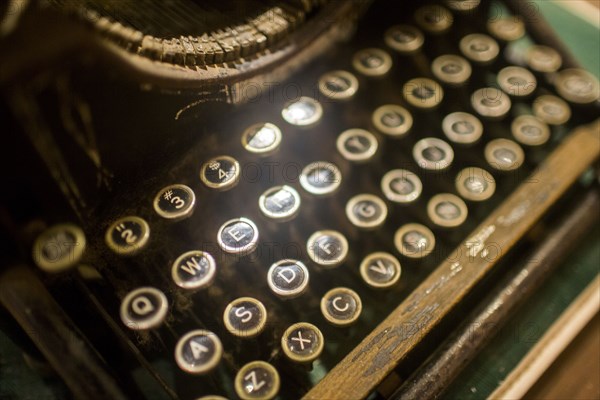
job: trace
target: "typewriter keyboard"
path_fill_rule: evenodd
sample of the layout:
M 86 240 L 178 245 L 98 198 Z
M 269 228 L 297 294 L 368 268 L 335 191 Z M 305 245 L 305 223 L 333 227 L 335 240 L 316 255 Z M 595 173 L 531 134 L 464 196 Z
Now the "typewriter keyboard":
M 561 56 L 551 48 L 535 45 L 527 35 L 522 21 L 502 8 L 480 5 L 478 1 L 451 1 L 440 3 L 411 2 L 401 14 L 392 3 L 374 3 L 362 22 L 351 39 L 316 59 L 286 81 L 268 84 L 245 84 L 236 89 L 247 101 L 223 117 L 219 125 L 206 128 L 200 119 L 184 129 L 198 132 L 197 143 L 159 175 L 139 183 L 145 194 L 122 192 L 115 203 L 107 205 L 98 220 L 100 234 L 84 232 L 93 255 L 88 261 L 99 273 L 83 280 L 87 291 L 100 300 L 106 316 L 128 349 L 135 348 L 132 365 L 142 365 L 165 389 L 166 397 L 264 399 L 301 397 L 353 348 L 444 259 L 500 202 L 519 185 L 575 125 L 588 121 L 598 98 L 598 81 L 586 71 L 561 68 Z M 36 245 L 42 248 L 48 238 L 84 236 L 77 226 L 61 225 L 41 236 Z M 35 260 L 42 269 L 68 268 L 70 262 L 50 264 Z M 488 248 L 485 256 L 495 258 L 499 249 Z

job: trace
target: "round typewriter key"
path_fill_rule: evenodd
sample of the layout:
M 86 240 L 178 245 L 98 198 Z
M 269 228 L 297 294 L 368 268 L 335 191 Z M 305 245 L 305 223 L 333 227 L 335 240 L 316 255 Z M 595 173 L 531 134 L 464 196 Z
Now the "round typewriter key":
M 217 366 L 221 359 L 223 351 L 221 342 L 217 335 L 212 332 L 205 330 L 194 330 L 181 337 L 177 343 L 175 350 L 175 360 L 180 369 L 188 373 L 195 374 L 204 374 L 209 372 Z
M 533 45 L 528 49 L 526 57 L 528 66 L 534 71 L 542 73 L 552 73 L 558 71 L 562 65 L 562 58 L 557 51 L 550 47 L 539 45 Z
M 550 138 L 550 130 L 547 124 L 535 117 L 530 115 L 523 115 L 518 117 L 512 122 L 511 127 L 512 135 L 519 143 L 530 146 L 537 146 L 545 144 Z
M 373 77 L 377 77 L 385 75 L 392 68 L 392 60 L 389 54 L 381 49 L 373 48 L 369 48 L 358 51 L 354 56 L 352 63 L 356 71 L 366 76 Z
M 263 331 L 267 320 L 267 312 L 265 307 L 259 300 L 249 297 L 241 297 L 229 303 L 224 312 L 223 318 L 226 329 L 233 335 L 240 337 L 247 338 L 255 337 Z
M 324 230 L 315 232 L 311 235 L 307 242 L 307 252 L 312 261 L 321 266 L 331 268 L 339 265 L 344 262 L 348 252 L 348 243 L 346 238 L 339 232 L 331 230 Z
M 432 63 L 431 67 L 433 75 L 440 81 L 449 85 L 463 85 L 471 76 L 472 72 L 472 68 L 469 62 L 462 57 L 455 55 L 448 54 L 437 57 Z
M 195 204 L 195 195 L 191 188 L 182 184 L 174 184 L 166 187 L 160 190 L 155 197 L 153 205 L 157 214 L 166 219 L 180 219 L 188 217 L 192 214 Z
M 580 69 L 567 69 L 560 72 L 555 82 L 556 89 L 560 96 L 572 103 L 579 104 L 587 104 L 595 102 L 599 99 L 600 89 L 600 85 L 596 77 L 584 70 Z
M 372 158 L 378 149 L 378 143 L 376 138 L 371 132 L 361 129 L 351 129 L 345 131 L 339 135 L 336 144 L 338 150 L 346 160 L 357 162 L 363 162 Z
M 32 257 L 37 266 L 41 269 L 47 272 L 61 272 L 76 266 L 81 259 L 86 247 L 86 239 L 84 233 L 78 226 L 69 223 L 55 225 L 49 228 L 39 235 L 35 241 L 32 250 Z
M 435 238 L 432 232 L 426 226 L 415 223 L 410 223 L 403 226 L 397 230 L 394 236 L 394 243 L 397 250 L 405 257 L 416 259 L 425 257 L 433 251 L 435 247 Z
M 364 258 L 360 265 L 360 273 L 364 281 L 371 287 L 379 289 L 390 287 L 397 283 L 401 275 L 401 267 L 399 261 L 391 254 L 383 252 L 378 252 L 370 254 Z
M 255 250 L 258 241 L 259 235 L 257 227 L 251 220 L 241 217 L 243 218 L 232 219 L 224 223 L 220 228 L 217 234 L 217 239 L 220 246 L 225 252 L 235 254 L 248 254 Z
M 473 10 L 479 6 L 481 1 L 479 0 L 447 0 L 446 3 L 449 8 L 454 11 L 463 12 L 469 11 Z
M 209 253 L 197 250 L 193 250 L 182 254 L 175 260 L 172 266 L 171 273 L 173 281 L 180 287 L 186 289 L 200 289 L 209 285 L 213 282 L 216 272 L 216 264 L 214 259 Z
M 487 87 L 475 91 L 471 97 L 471 104 L 473 108 L 479 115 L 492 119 L 498 119 L 503 117 L 510 111 L 512 104 L 509 96 L 501 90 L 494 87 Z
M 415 27 L 408 25 L 394 25 L 386 31 L 384 39 L 386 44 L 392 49 L 404 54 L 411 53 L 419 50 L 424 45 L 424 37 L 421 31 Z
M 259 199 L 259 207 L 262 213 L 267 217 L 277 221 L 287 221 L 295 217 L 300 208 L 301 200 L 297 191 L 289 186 L 285 185 L 270 188 L 261 195 Z
M 362 309 L 362 303 L 358 294 L 352 290 L 347 288 L 339 287 L 330 290 L 322 297 L 320 305 L 322 313 L 326 320 L 332 324 L 338 326 L 347 326 L 353 324 L 360 316 Z
M 472 201 L 484 201 L 490 198 L 494 194 L 496 187 L 495 179 L 493 177 L 489 172 L 480 168 L 470 167 L 460 171 L 456 178 L 455 183 L 456 190 L 464 199 Z
M 384 223 L 387 215 L 387 207 L 384 201 L 378 197 L 370 194 L 360 194 L 350 199 L 346 205 L 346 215 L 352 224 L 358 227 L 367 229 L 379 227 Z
M 127 216 L 117 220 L 107 229 L 105 237 L 105 242 L 111 250 L 121 255 L 132 255 L 138 252 L 147 244 L 149 237 L 150 229 L 146 221 L 139 217 L 135 216 Z
M 521 38 L 525 35 L 525 26 L 523 20 L 520 18 L 515 16 L 507 18 L 498 18 L 490 19 L 487 24 L 488 32 L 497 39 L 505 42 L 509 42 L 517 40 Z
M 563 100 L 558 97 L 551 95 L 542 95 L 533 101 L 533 114 L 541 120 L 550 125 L 561 125 L 566 123 L 570 120 L 572 113 L 568 104 Z
M 302 294 L 307 288 L 309 281 L 309 271 L 303 263 L 297 260 L 288 259 L 284 259 L 273 264 L 268 271 L 267 276 L 268 285 L 273 292 L 280 297 L 288 299 L 296 297 Z
M 303 127 L 307 127 L 315 124 L 322 118 L 323 112 L 321 104 L 315 99 L 308 97 L 300 97 L 300 98 L 289 102 L 285 105 L 282 111 L 282 116 L 285 121 L 292 125 Z
M 413 119 L 409 111 L 402 107 L 397 105 L 384 105 L 375 110 L 372 117 L 372 121 L 377 130 L 391 137 L 401 137 L 407 134 L 410 130 L 413 124 Z
M 489 165 L 498 170 L 503 171 L 509 171 L 517 169 L 521 166 L 524 161 L 524 153 L 521 147 L 513 141 L 505 139 L 495 139 L 487 144 L 484 152 L 485 158 Z
M 310 363 L 319 357 L 324 347 L 324 338 L 320 330 L 315 326 L 309 323 L 303 322 L 291 325 L 284 333 L 281 340 L 282 348 L 286 356 L 293 361 L 301 363 Z
M 534 75 L 528 70 L 521 67 L 510 66 L 504 68 L 498 73 L 497 82 L 502 90 L 512 96 L 517 97 L 525 97 L 531 95 L 537 87 L 537 81 Z
M 197 399 L 195 400 L 229 400 L 226 398 L 221 396 L 215 395 L 206 395 L 208 396 L 204 396 Z
M 201 168 L 200 175 L 201 180 L 207 187 L 220 190 L 227 190 L 232 188 L 238 183 L 240 175 L 240 166 L 237 160 L 229 156 L 222 155 L 214 158 L 204 163 Z
M 151 287 L 141 287 L 128 293 L 121 303 L 120 312 L 120 316 L 123 323 L 129 328 L 135 330 L 146 330 L 154 328 L 162 324 L 168 312 L 168 302 L 166 296 L 158 289 Z
M 471 114 L 462 112 L 457 112 L 449 114 L 445 117 L 442 123 L 442 128 L 444 133 L 449 140 L 455 143 L 466 144 L 471 144 L 477 142 L 481 137 L 483 133 L 483 125 L 480 120 Z
M 381 180 L 381 189 L 388 200 L 398 203 L 410 203 L 416 201 L 422 193 L 422 183 L 417 175 L 407 170 L 399 169 L 388 171 Z
M 486 64 L 495 60 L 500 51 L 499 45 L 494 39 L 487 35 L 483 34 L 469 34 L 461 39 L 459 46 L 463 55 L 473 62 L 481 64 Z
M 403 95 L 406 101 L 411 105 L 417 108 L 424 109 L 431 109 L 436 107 L 442 102 L 444 95 L 442 87 L 436 82 L 430 79 L 424 78 L 415 78 L 405 83 L 403 87 Z
M 280 145 L 282 138 L 281 130 L 275 125 L 271 123 L 258 123 L 249 127 L 243 132 L 241 141 L 244 148 L 251 153 L 260 154 L 269 154 L 276 150 Z
M 427 5 L 416 10 L 414 18 L 418 25 L 425 31 L 431 34 L 440 34 L 449 30 L 453 23 L 453 16 L 446 8 L 436 5 Z
M 463 200 L 452 194 L 444 193 L 432 197 L 428 203 L 427 210 L 430 219 L 435 225 L 446 228 L 452 228 L 457 227 L 463 224 L 468 215 L 467 207 Z
M 316 195 L 324 195 L 332 193 L 340 186 L 342 179 L 341 173 L 335 165 L 328 162 L 320 161 L 318 162 L 314 162 L 306 166 L 302 171 L 300 177 L 300 184 L 307 192 Z
M 452 164 L 454 157 L 454 153 L 452 147 L 443 140 L 435 138 L 424 138 L 416 143 L 413 148 L 413 157 L 418 166 L 426 170 L 433 171 L 439 171 L 447 168 Z
M 346 100 L 352 98 L 358 90 L 359 84 L 357 78 L 352 74 L 346 71 L 340 70 L 329 72 L 321 76 L 318 83 L 319 91 L 327 98 L 338 100 Z
M 262 361 L 253 361 L 243 366 L 236 375 L 235 380 L 235 390 L 237 395 L 243 400 L 269 400 L 274 398 L 278 394 L 280 387 L 280 378 L 276 369 L 269 363 Z

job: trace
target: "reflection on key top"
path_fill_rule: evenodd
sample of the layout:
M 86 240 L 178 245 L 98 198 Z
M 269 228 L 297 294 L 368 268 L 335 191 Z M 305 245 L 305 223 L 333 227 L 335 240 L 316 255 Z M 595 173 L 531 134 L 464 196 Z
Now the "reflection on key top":
M 261 123 L 250 126 L 243 132 L 241 141 L 244 148 L 249 152 L 262 155 L 267 155 L 276 151 L 280 144 L 282 139 L 282 134 L 280 129 L 275 125 L 271 123 Z
M 422 29 L 428 33 L 433 34 L 442 34 L 449 30 L 453 23 L 453 17 L 451 12 L 444 7 L 437 5 L 428 5 L 420 8 L 415 12 L 415 20 Z
M 471 96 L 471 104 L 473 108 L 479 115 L 492 119 L 501 119 L 510 111 L 512 104 L 509 96 L 500 89 L 493 87 L 477 89 Z
M 201 168 L 200 175 L 201 180 L 207 187 L 219 190 L 229 190 L 238 184 L 241 172 L 239 162 L 232 157 L 223 155 L 223 156 L 214 157 L 203 164 Z
M 194 330 L 181 337 L 177 343 L 175 350 L 175 359 L 178 366 L 184 371 L 193 374 L 204 374 L 209 372 L 215 368 L 219 363 L 222 357 L 223 349 L 220 339 L 212 332 L 205 330 Z
M 284 259 L 273 264 L 270 268 L 267 274 L 267 279 L 270 289 L 278 296 L 282 298 L 289 299 L 294 298 L 302 294 L 307 288 L 309 281 L 309 272 L 305 265 L 300 261 L 291 259 Z
M 135 330 L 145 330 L 155 328 L 162 324 L 166 316 L 168 309 L 168 302 L 164 293 L 157 289 L 152 287 L 143 287 L 134 290 L 127 294 L 121 303 L 120 314 L 122 322 L 129 328 Z
M 471 66 L 467 60 L 462 57 L 455 55 L 449 54 L 447 55 L 443 55 L 438 57 L 432 62 L 431 69 L 435 77 L 445 84 L 458 86 L 467 82 L 471 76 L 472 72 Z
M 225 326 L 232 335 L 245 338 L 251 338 L 256 336 L 264 330 L 267 320 L 267 311 L 263 304 L 258 300 L 250 297 L 241 297 L 229 303 L 224 311 L 223 318 Z
M 346 205 L 346 214 L 351 223 L 359 228 L 370 229 L 378 227 L 382 225 L 386 219 L 388 210 L 386 204 L 379 197 L 369 194 L 360 194 L 350 199 Z
M 370 160 L 378 150 L 378 143 L 376 138 L 371 132 L 361 129 L 351 129 L 345 131 L 339 135 L 336 144 L 338 150 L 346 160 L 357 162 L 364 162 Z
M 514 120 L 511 125 L 511 131 L 514 138 L 521 144 L 529 146 L 539 146 L 545 144 L 550 138 L 550 129 L 548 125 L 538 118 L 530 115 L 521 115 Z
M 323 231 L 318 231 L 311 235 L 307 242 L 307 252 L 312 261 L 321 266 L 330 268 L 335 267 L 343 263 L 348 253 L 348 243 L 345 237 L 339 232 L 331 230 L 321 230 Z
M 358 294 L 354 291 L 347 288 L 340 287 L 329 290 L 322 298 L 320 303 L 321 311 L 327 321 L 334 325 L 343 327 L 355 323 L 359 317 L 362 311 L 362 302 Z
M 486 160 L 490 166 L 497 170 L 504 171 L 511 171 L 519 168 L 523 164 L 525 155 L 521 147 L 513 141 L 505 139 L 497 139 L 488 143 L 485 148 L 484 154 Z
M 336 100 L 347 100 L 353 97 L 357 92 L 359 85 L 357 78 L 352 74 L 346 71 L 338 70 L 329 72 L 321 76 L 318 83 L 319 90 L 325 97 Z
M 459 45 L 460 49 L 464 56 L 473 62 L 483 65 L 493 62 L 499 54 L 500 50 L 498 43 L 490 36 L 483 34 L 469 34 L 461 39 Z
M 436 82 L 427 78 L 415 78 L 405 83 L 403 87 L 403 97 L 411 106 L 425 110 L 430 110 L 436 108 L 442 101 L 444 97 L 444 89 Z
M 427 210 L 430 219 L 436 226 L 447 228 L 454 228 L 459 226 L 464 223 L 468 215 L 468 210 L 466 205 L 463 200 L 453 194 L 443 193 L 432 197 L 428 203 Z
M 38 267 L 47 272 L 61 272 L 77 266 L 82 257 L 86 247 L 86 239 L 83 230 L 78 226 L 71 224 L 59 224 L 51 227 L 46 230 L 36 238 L 32 250 L 32 258 Z
M 442 123 L 442 129 L 447 138 L 454 143 L 467 144 L 471 144 L 477 142 L 481 137 L 483 133 L 483 125 L 480 120 L 471 114 L 463 112 L 456 112 L 450 114 L 445 117 Z
M 217 234 L 217 240 L 220 246 L 225 252 L 235 254 L 241 254 L 246 255 L 255 250 L 258 242 L 259 234 L 258 229 L 252 221 L 243 217 L 230 220 L 224 223 L 219 230 Z
M 364 258 L 360 265 L 360 270 L 361 276 L 366 283 L 371 287 L 378 289 L 388 288 L 397 283 L 401 275 L 401 266 L 397 258 L 390 254 L 385 252 L 376 252 L 370 254 Z
M 480 168 L 471 167 L 461 170 L 456 178 L 455 183 L 456 190 L 464 199 L 477 202 L 484 201 L 490 198 L 495 193 L 496 183 L 494 177 L 488 172 Z
M 280 378 L 276 369 L 269 363 L 262 361 L 253 361 L 243 366 L 236 375 L 235 380 L 235 390 L 237 395 L 243 400 L 269 400 L 275 397 L 279 391 L 280 387 Z
M 284 107 L 281 113 L 284 120 L 290 124 L 300 127 L 309 127 L 314 125 L 322 119 L 323 111 L 322 106 L 317 100 L 307 97 L 300 97 L 299 99 L 288 102 Z
M 430 254 L 435 249 L 435 238 L 432 232 L 428 228 L 423 225 L 415 223 L 410 223 L 403 226 L 397 230 L 394 236 L 394 243 L 397 250 L 406 257 L 413 258 L 423 258 Z
M 555 126 L 566 124 L 570 119 L 572 114 L 571 109 L 565 101 L 558 97 L 551 95 L 542 95 L 534 100 L 533 105 L 533 114 L 546 123 L 550 125 L 557 125 Z
M 209 253 L 201 251 L 195 250 L 184 253 L 179 256 L 172 265 L 171 272 L 173 281 L 180 287 L 186 289 L 200 289 L 209 286 L 213 281 L 216 274 L 216 264 L 214 259 Z
M 413 157 L 418 166 L 426 170 L 433 171 L 440 171 L 449 167 L 452 163 L 454 159 L 454 152 L 451 146 L 443 140 L 435 138 L 424 138 L 416 143 L 413 148 Z
M 396 169 L 385 174 L 381 182 L 381 189 L 388 200 L 398 203 L 408 204 L 414 202 L 420 197 L 422 190 L 422 185 L 421 181 L 417 175 L 407 170 L 400 169 Z
M 135 216 L 127 216 L 117 220 L 107 229 L 105 237 L 105 242 L 111 250 L 120 255 L 134 255 L 146 246 L 150 233 L 150 229 L 146 221 L 139 217 Z
M 424 43 L 424 36 L 420 30 L 410 25 L 395 25 L 388 29 L 385 33 L 384 41 L 391 48 L 403 54 L 413 53 L 421 49 Z
M 377 130 L 391 137 L 399 138 L 405 136 L 410 130 L 413 124 L 413 118 L 409 111 L 398 105 L 388 104 L 390 105 L 385 105 L 378 108 L 373 112 L 372 119 L 373 124 Z
M 300 322 L 289 327 L 282 336 L 281 341 L 281 345 L 285 355 L 293 361 L 301 363 L 310 363 L 319 357 L 324 347 L 324 338 L 320 330 L 314 325 L 304 322 Z
M 182 184 L 174 184 L 161 189 L 156 195 L 153 203 L 154 209 L 158 215 L 164 218 L 176 220 L 185 218 L 190 216 L 194 209 L 196 201 L 195 195 L 191 188 Z
M 340 186 L 342 179 L 341 173 L 337 166 L 332 163 L 323 161 L 314 162 L 303 168 L 300 177 L 300 184 L 307 192 L 316 195 L 326 195 L 335 192 Z
M 288 221 L 296 216 L 299 210 L 301 202 L 300 196 L 296 190 L 289 186 L 285 185 L 271 188 L 264 192 L 259 199 L 259 207 L 262 213 L 267 217 L 276 221 Z
M 389 54 L 383 50 L 375 48 L 369 48 L 358 51 L 353 57 L 352 62 L 354 69 L 363 75 L 370 77 L 381 77 L 387 74 L 392 66 L 392 60 Z

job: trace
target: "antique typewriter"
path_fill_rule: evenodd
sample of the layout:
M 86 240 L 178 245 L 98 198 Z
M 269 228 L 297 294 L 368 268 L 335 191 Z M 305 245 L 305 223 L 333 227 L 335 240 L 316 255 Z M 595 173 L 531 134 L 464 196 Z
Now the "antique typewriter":
M 0 75 L 2 143 L 0 314 L 3 334 L 23 352 L 28 366 L 54 385 L 53 398 L 117 399 L 271 399 L 438 398 L 508 318 L 587 235 L 598 246 L 591 229 L 598 222 L 599 80 L 581 67 L 543 19 L 535 3 L 515 0 L 381 1 L 275 0 L 223 1 L 80 0 L 12 1 L 0 5 Z M 5 377 L 0 395 L 26 399 L 27 385 L 12 388 Z

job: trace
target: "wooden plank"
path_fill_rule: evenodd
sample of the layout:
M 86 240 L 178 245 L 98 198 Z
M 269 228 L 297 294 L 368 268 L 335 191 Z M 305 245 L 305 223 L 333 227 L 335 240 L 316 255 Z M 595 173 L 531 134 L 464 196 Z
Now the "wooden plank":
M 392 370 L 400 361 L 473 287 L 515 244 L 564 193 L 600 155 L 600 119 L 593 124 L 576 129 L 540 166 L 537 170 L 508 197 L 432 274 L 380 324 L 309 392 L 305 395 L 304 399 L 354 399 L 366 397 Z

